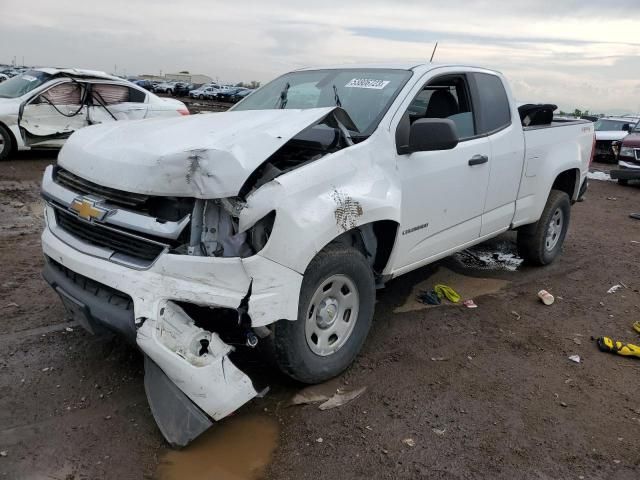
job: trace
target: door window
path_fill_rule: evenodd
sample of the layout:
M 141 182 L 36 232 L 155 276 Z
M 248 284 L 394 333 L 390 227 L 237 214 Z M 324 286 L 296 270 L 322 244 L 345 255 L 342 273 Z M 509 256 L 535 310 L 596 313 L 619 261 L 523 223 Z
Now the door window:
M 473 76 L 477 90 L 477 99 L 479 106 L 479 134 L 489 134 L 495 132 L 504 128 L 511 124 L 511 113 L 510 104 L 503 84 L 500 78 L 495 75 L 480 73 L 474 73 Z
M 92 84 L 92 99 L 94 104 L 100 104 L 111 105 L 128 102 L 143 103 L 146 98 L 146 94 L 134 88 L 125 85 L 111 84 Z
M 49 103 L 55 105 L 80 105 L 82 100 L 82 95 L 83 89 L 80 83 L 68 82 L 70 83 L 63 83 L 55 86 L 49 89 L 40 96 L 45 98 L 39 100 L 37 103 Z
M 468 139 L 477 135 L 467 81 L 465 75 L 447 75 L 432 80 L 418 93 L 409 106 L 407 112 L 410 123 L 422 118 L 444 118 L 452 120 L 456 126 L 457 133 L 461 141 Z

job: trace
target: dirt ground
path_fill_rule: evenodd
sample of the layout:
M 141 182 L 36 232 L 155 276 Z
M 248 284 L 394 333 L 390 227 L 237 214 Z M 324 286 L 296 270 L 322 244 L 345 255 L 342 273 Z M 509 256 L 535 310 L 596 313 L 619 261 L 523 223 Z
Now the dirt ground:
M 288 406 L 288 399 L 302 387 L 264 368 L 272 388 L 265 398 L 255 400 L 213 428 L 223 437 L 215 443 L 226 445 L 225 458 L 245 468 L 242 472 L 224 472 L 223 466 L 181 476 L 205 480 L 232 478 L 303 479 L 400 478 L 635 479 L 640 478 L 640 399 L 639 394 L 640 360 L 599 353 L 591 337 L 605 334 L 638 343 L 640 339 L 629 327 L 640 315 L 640 223 L 627 215 L 640 209 L 640 186 L 622 187 L 613 182 L 592 181 L 585 202 L 574 205 L 570 230 L 562 257 L 548 268 L 516 267 L 500 259 L 514 251 L 513 234 L 395 280 L 379 293 L 373 329 L 357 362 L 332 385 L 368 388 L 361 396 L 344 406 L 322 412 L 316 405 Z M 0 477 L 14 479 L 112 479 L 172 478 L 157 467 L 172 458 L 150 414 L 143 387 L 142 355 L 117 339 L 96 339 L 68 321 L 58 299 L 41 278 L 39 182 L 44 167 L 55 161 L 55 154 L 31 153 L 0 165 L 0 457 Z M 434 275 L 443 275 L 455 286 L 486 294 L 474 297 L 478 309 L 455 306 L 423 308 L 414 301 L 415 290 L 434 283 Z M 202 445 L 178 454 L 193 462 L 214 458 Z M 542 287 L 556 295 L 556 303 L 546 308 L 535 295 Z M 609 295 L 606 290 L 620 282 L 627 287 Z M 257 449 L 265 460 L 252 466 Z M 579 354 L 581 363 L 571 362 L 567 356 Z M 483 262 L 485 252 L 496 261 Z

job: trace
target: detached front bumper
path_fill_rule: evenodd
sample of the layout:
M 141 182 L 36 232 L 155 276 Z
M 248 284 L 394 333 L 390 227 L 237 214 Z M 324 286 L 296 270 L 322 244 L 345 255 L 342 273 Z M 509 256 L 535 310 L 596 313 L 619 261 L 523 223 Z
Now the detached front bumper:
M 235 258 L 199 257 L 162 253 L 148 269 L 138 270 L 90 255 L 91 246 L 78 244 L 57 227 L 53 207 L 47 206 L 45 212 L 47 226 L 42 235 L 43 250 L 47 260 L 43 276 L 59 294 L 66 308 L 88 330 L 95 334 L 111 331 L 121 334 L 137 345 L 153 363 L 153 380 L 145 378 L 145 384 L 154 416 L 166 439 L 174 445 L 185 445 L 210 425 L 209 417 L 218 420 L 228 415 L 258 394 L 251 380 L 231 362 L 228 356 L 232 349 L 216 333 L 199 328 L 178 304 L 183 303 L 237 310 L 244 302 L 253 327 L 266 325 L 281 319 L 296 319 L 297 303 L 302 278 L 300 274 L 258 255 L 243 259 Z M 161 408 L 169 402 L 172 408 Z

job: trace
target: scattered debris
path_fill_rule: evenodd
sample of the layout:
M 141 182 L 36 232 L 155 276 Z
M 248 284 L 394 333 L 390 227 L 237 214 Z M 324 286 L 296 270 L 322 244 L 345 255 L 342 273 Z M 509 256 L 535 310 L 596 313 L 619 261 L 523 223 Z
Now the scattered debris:
M 448 358 L 444 357 L 431 357 L 431 361 L 448 361 Z
M 587 178 L 593 180 L 608 181 L 612 181 L 612 180 L 609 174 L 605 172 L 599 171 L 589 171 L 587 174 Z
M 615 293 L 618 290 L 624 287 L 620 284 L 618 284 L 613 286 L 606 292 L 609 294 Z
M 640 213 L 633 213 L 628 216 L 633 219 L 640 220 Z
M 560 402 L 560 404 L 561 406 L 566 408 L 568 406 L 566 402 Z
M 467 307 L 468 308 L 477 308 L 477 304 L 475 304 L 474 300 L 470 299 L 466 299 L 468 300 L 463 301 L 463 305 Z
M 603 352 L 617 354 L 623 356 L 630 356 L 640 358 L 640 346 L 629 343 L 624 343 L 620 341 L 616 341 L 609 337 L 604 336 L 597 339 L 597 347 Z
M 358 397 L 366 391 L 367 387 L 362 387 L 358 388 L 349 386 L 336 388 L 335 383 L 330 381 L 328 385 L 317 385 L 306 388 L 296 394 L 290 402 L 291 405 L 297 405 L 321 403 L 318 408 L 321 410 L 326 410 L 345 405 Z
M 429 305 L 440 305 L 441 303 L 440 298 L 434 290 L 428 291 L 422 291 L 418 296 L 417 294 L 417 299 L 422 303 Z
M 544 304 L 548 306 L 553 304 L 555 300 L 555 298 L 547 291 L 543 289 L 539 291 L 537 295 Z
M 581 363 L 581 359 L 579 355 L 572 355 L 568 357 L 568 359 L 576 363 Z
M 73 332 L 74 330 L 74 329 L 70 327 L 66 327 L 65 330 L 67 332 Z
M 434 286 L 434 290 L 437 294 L 440 299 L 445 298 L 453 303 L 457 303 L 461 301 L 461 296 L 452 288 L 447 285 L 442 284 L 438 284 Z
M 632 244 L 636 244 L 634 245 L 640 244 L 640 241 L 632 240 L 629 242 Z
M 516 320 L 520 320 L 521 316 L 518 312 L 514 311 L 510 311 L 512 312 L 510 313 L 516 317 Z
M 441 436 L 445 434 L 446 430 L 446 428 L 439 429 L 437 428 L 433 428 L 432 431 L 438 435 Z
M 608 197 L 605 199 L 613 201 L 617 201 L 617 198 L 615 197 Z
M 402 443 L 410 447 L 414 447 L 415 445 L 415 441 L 411 438 L 406 438 L 402 440 Z
M 1 451 L 0 452 L 0 457 L 6 457 L 8 456 L 8 452 L 5 450 Z
M 50 370 L 50 367 L 46 367 L 41 369 L 42 372 L 46 372 Z
M 319 443 L 323 443 L 323 439 L 324 438 L 320 437 L 316 439 L 316 442 Z
M 317 407 L 321 410 L 326 410 L 345 405 L 346 404 L 360 396 L 363 392 L 364 393 L 367 387 L 356 388 L 350 387 L 338 389 L 335 395 L 325 402 Z
M 6 303 L 5 308 L 14 307 L 19 307 L 19 305 L 18 304 L 14 302 L 11 302 L 7 304 Z
M 573 342 L 577 345 L 581 345 L 581 340 L 577 338 L 573 338 Z

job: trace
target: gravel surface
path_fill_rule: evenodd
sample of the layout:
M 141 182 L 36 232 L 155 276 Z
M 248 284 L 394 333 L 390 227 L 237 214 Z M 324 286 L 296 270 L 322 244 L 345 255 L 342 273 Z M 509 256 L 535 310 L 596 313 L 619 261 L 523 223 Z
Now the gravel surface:
M 636 436 L 640 428 L 639 361 L 600 353 L 590 337 L 608 335 L 636 343 L 640 341 L 629 326 L 640 314 L 640 223 L 627 215 L 640 209 L 640 187 L 593 180 L 585 201 L 573 206 L 571 225 L 562 257 L 546 269 L 514 264 L 514 237 L 511 233 L 469 252 L 426 267 L 391 282 L 379 294 L 373 329 L 358 361 L 331 386 L 367 387 L 363 394 L 344 406 L 322 411 L 315 405 L 287 406 L 289 398 L 303 388 L 273 372 L 256 356 L 252 362 L 273 387 L 269 394 L 238 411 L 230 422 L 246 417 L 269 418 L 279 425 L 278 440 L 270 467 L 260 475 L 270 479 L 431 478 L 579 479 L 640 478 L 640 450 Z M 126 479 L 155 478 L 157 467 L 168 451 L 150 413 L 143 388 L 142 355 L 118 339 L 97 339 L 67 320 L 59 300 L 40 277 L 42 263 L 39 236 L 42 226 L 38 185 L 44 167 L 55 161 L 55 154 L 32 152 L 0 165 L 0 359 L 0 479 Z M 401 309 L 413 300 L 412 287 L 445 271 L 449 278 L 471 277 L 501 280 L 493 293 L 475 297 L 476 310 L 458 306 Z M 544 306 L 535 295 L 543 287 L 557 297 L 553 306 Z M 246 458 L 251 460 L 251 428 L 247 428 Z M 627 286 L 609 295 L 606 290 L 620 282 Z M 580 364 L 567 359 L 579 354 Z

